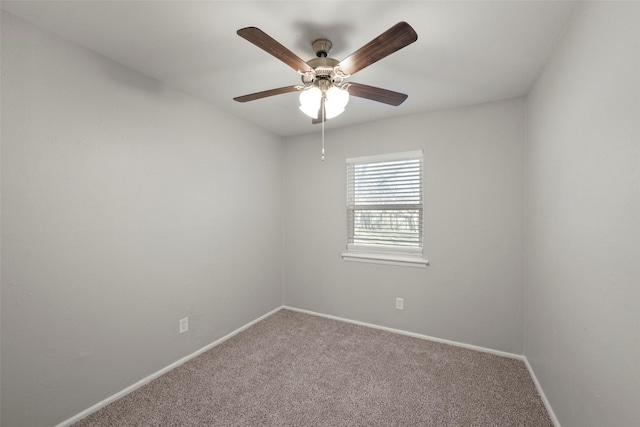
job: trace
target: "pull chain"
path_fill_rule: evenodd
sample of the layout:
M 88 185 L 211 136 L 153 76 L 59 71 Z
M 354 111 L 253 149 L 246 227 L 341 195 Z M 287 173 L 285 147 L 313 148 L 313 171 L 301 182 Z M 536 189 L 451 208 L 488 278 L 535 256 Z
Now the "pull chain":
M 322 113 L 322 125 L 321 123 L 322 129 L 322 144 L 321 159 L 323 163 L 325 159 L 325 134 L 324 136 L 325 130 L 325 113 L 324 102 L 324 98 L 323 96 L 322 103 L 322 109 L 321 107 Z
M 324 116 L 323 114 L 322 131 L 322 149 L 321 154 L 322 154 L 321 158 L 324 163 L 325 157 L 325 143 L 324 138 L 325 140 L 324 133 Z

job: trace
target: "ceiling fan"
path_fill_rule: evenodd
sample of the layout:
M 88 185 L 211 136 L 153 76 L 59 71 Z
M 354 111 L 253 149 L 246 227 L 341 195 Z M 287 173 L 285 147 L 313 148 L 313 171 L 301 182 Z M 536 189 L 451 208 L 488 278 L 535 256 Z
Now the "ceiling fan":
M 259 92 L 234 98 L 237 102 L 246 102 L 292 92 L 300 92 L 300 109 L 312 119 L 312 123 L 321 123 L 343 112 L 350 95 L 396 106 L 404 102 L 408 95 L 368 85 L 345 81 L 351 75 L 416 41 L 417 33 L 407 22 L 399 22 L 341 61 L 328 57 L 332 47 L 331 41 L 323 38 L 315 40 L 312 45 L 317 57 L 306 62 L 257 27 L 248 27 L 238 30 L 237 34 L 283 62 L 301 75 L 302 85 L 293 85 Z

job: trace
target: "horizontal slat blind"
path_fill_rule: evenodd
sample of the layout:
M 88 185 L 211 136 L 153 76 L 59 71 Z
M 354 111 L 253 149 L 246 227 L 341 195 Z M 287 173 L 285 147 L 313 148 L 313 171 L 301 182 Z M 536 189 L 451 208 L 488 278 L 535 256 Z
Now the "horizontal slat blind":
M 422 248 L 422 171 L 423 167 L 422 152 L 389 155 L 389 159 L 379 156 L 370 162 L 365 158 L 347 160 L 347 198 L 348 244 L 376 245 L 389 247 Z

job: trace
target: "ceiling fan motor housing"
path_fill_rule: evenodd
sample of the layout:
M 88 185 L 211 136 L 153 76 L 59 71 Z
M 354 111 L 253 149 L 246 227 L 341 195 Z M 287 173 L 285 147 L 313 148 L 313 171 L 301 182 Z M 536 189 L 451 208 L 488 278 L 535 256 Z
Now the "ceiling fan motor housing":
M 305 85 L 317 83 L 320 81 L 328 81 L 328 83 L 338 83 L 342 81 L 342 77 L 335 73 L 336 67 L 339 65 L 339 61 L 328 57 L 317 57 L 307 61 L 307 64 L 315 70 L 310 73 L 306 73 L 302 75 L 302 80 Z
M 312 42 L 312 48 L 316 53 L 316 57 L 306 62 L 313 70 L 302 75 L 302 81 L 305 86 L 316 86 L 324 91 L 334 84 L 339 84 L 345 77 L 335 72 L 340 61 L 327 57 L 332 48 L 332 43 L 327 39 L 320 38 Z

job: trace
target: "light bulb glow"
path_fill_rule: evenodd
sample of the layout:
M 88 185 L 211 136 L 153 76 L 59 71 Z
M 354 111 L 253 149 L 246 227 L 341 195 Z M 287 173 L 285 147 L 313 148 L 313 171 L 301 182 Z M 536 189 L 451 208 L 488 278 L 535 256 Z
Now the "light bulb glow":
M 314 119 L 318 119 L 318 113 L 322 96 L 322 93 L 320 89 L 316 87 L 312 87 L 302 91 L 299 98 L 300 102 L 300 110 L 310 117 Z
M 326 93 L 325 110 L 326 118 L 329 119 L 333 118 L 344 112 L 345 107 L 349 100 L 349 93 L 345 90 L 339 88 L 335 86 L 333 86 L 328 89 Z
M 326 91 L 327 103 L 335 104 L 335 108 L 340 108 L 344 109 L 349 101 L 349 94 L 347 90 L 341 89 L 335 86 L 332 86 Z
M 325 93 L 325 109 L 326 119 L 330 119 L 342 113 L 349 100 L 349 94 L 347 90 L 341 89 L 335 86 L 331 86 Z M 300 110 L 313 119 L 317 119 L 322 97 L 322 91 L 316 86 L 303 90 L 300 94 Z

